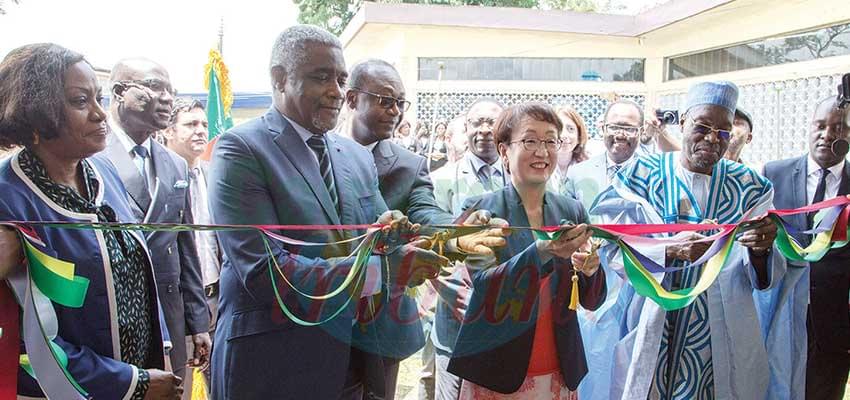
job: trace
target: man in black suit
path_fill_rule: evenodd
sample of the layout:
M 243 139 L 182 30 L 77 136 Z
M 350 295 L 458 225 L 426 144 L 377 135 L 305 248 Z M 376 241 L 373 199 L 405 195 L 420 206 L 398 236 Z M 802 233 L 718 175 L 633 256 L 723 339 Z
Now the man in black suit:
M 169 126 L 175 93 L 166 70 L 160 65 L 147 59 L 126 59 L 113 66 L 111 78 L 111 101 L 108 125 L 111 131 L 106 148 L 100 155 L 109 159 L 115 166 L 128 192 L 133 213 L 140 222 L 192 224 L 193 220 L 190 197 L 188 169 L 186 161 L 151 138 L 152 134 Z M 175 232 L 149 232 L 146 237 L 154 265 L 156 284 L 172 346 L 170 358 L 174 374 L 182 378 L 188 360 L 184 336 L 190 336 L 195 349 L 193 356 L 199 366 L 208 363 L 211 344 L 208 332 L 210 317 L 204 294 L 200 266 L 193 233 L 189 231 Z
M 382 60 L 372 59 L 357 63 L 351 70 L 345 101 L 352 114 L 349 123 L 351 138 L 372 152 L 377 170 L 380 192 L 389 209 L 399 210 L 407 216 L 411 222 L 422 224 L 451 224 L 454 218 L 438 206 L 434 197 L 426 159 L 389 140 L 410 104 L 405 98 L 405 88 L 397 71 L 392 65 Z M 393 340 L 400 344 L 389 354 L 384 354 L 386 393 L 387 399 L 393 399 L 399 362 L 419 350 L 423 345 L 422 327 L 417 323 L 382 325 L 385 335 L 392 335 Z M 494 230 L 463 237 L 447 246 L 450 252 L 459 247 L 466 253 L 475 252 L 477 246 L 497 247 L 505 243 L 498 231 Z M 402 302 L 396 307 L 390 305 L 389 310 L 399 310 L 399 314 L 413 316 L 417 311 L 416 303 L 412 298 L 404 296 L 396 299 Z M 469 216 L 465 222 L 471 224 L 490 223 L 485 212 L 478 212 Z M 377 323 L 397 321 L 399 318 L 378 318 Z M 444 282 L 452 278 L 443 277 Z
M 779 302 L 783 316 L 773 316 L 769 321 L 780 321 L 786 324 L 769 326 L 768 345 L 772 364 L 778 360 L 788 361 L 778 355 L 792 353 L 791 365 L 772 366 L 772 370 L 789 371 L 790 376 L 772 377 L 791 387 L 799 386 L 800 381 L 805 378 L 805 399 L 842 399 L 850 368 L 850 313 L 848 309 L 848 292 L 850 288 L 850 247 L 831 250 L 820 261 L 802 265 L 790 263 L 782 290 L 787 298 Z M 850 194 L 850 167 L 845 159 L 847 149 L 832 144 L 848 138 L 848 110 L 839 109 L 833 97 L 819 103 L 811 124 L 808 155 L 766 163 L 763 174 L 774 183 L 775 189 L 774 206 L 779 209 L 791 209 Z M 785 218 L 796 230 L 803 231 L 814 227 L 812 215 L 799 214 Z M 812 236 L 798 232 L 793 235 L 804 247 L 811 242 Z M 794 348 L 807 349 L 809 354 L 798 354 Z M 786 335 L 784 340 L 777 339 L 778 335 Z M 801 342 L 807 337 L 808 343 Z

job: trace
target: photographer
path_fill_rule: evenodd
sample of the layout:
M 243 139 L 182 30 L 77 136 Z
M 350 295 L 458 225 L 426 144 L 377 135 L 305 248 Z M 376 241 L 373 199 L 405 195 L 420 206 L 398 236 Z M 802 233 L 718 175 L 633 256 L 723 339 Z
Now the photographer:
M 679 115 L 677 110 L 665 110 L 655 109 L 655 118 L 648 118 L 645 123 L 643 132 L 640 138 L 640 147 L 637 154 L 640 156 L 662 152 L 681 151 L 681 146 L 678 140 L 669 134 L 666 128 L 667 125 L 679 125 Z

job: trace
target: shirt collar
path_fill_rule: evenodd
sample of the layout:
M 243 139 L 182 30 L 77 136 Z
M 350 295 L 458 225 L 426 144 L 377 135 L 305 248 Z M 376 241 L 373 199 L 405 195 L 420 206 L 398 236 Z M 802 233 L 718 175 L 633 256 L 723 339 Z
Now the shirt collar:
M 379 142 L 377 141 L 376 141 L 364 146 L 370 153 L 374 151 L 375 148 Z
M 124 147 L 128 153 L 134 154 L 133 149 L 136 145 L 135 141 L 123 130 L 123 128 L 110 117 L 107 119 L 107 123 L 112 131 L 116 136 Z M 147 149 L 149 155 L 151 150 L 151 138 L 149 137 L 140 145 Z
M 499 175 L 503 175 L 502 167 L 502 163 L 497 159 L 493 164 L 489 164 L 471 152 L 467 151 L 466 156 L 473 168 L 476 173 L 479 173 L 484 166 L 489 166 L 499 173 Z
M 314 134 L 302 126 L 292 120 L 285 115 L 281 114 L 282 117 L 288 121 L 298 134 L 302 140 L 305 144 L 309 138 L 310 139 Z
M 833 166 L 828 168 L 830 174 L 836 177 L 841 177 L 846 161 L 844 158 L 842 161 Z M 807 163 L 807 176 L 811 175 L 815 173 L 821 169 L 820 165 L 809 155 Z

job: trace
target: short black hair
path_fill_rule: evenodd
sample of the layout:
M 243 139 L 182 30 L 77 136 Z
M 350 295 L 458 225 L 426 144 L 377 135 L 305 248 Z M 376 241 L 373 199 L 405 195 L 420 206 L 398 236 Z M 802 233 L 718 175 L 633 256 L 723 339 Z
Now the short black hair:
M 370 71 L 379 68 L 385 68 L 394 71 L 397 75 L 398 73 L 394 66 L 388 62 L 380 59 L 368 59 L 355 64 L 350 70 L 348 83 L 350 88 L 360 88 L 362 89 L 365 77 L 367 76 Z
M 170 124 L 172 126 L 176 123 L 178 115 L 183 112 L 188 112 L 197 108 L 203 110 L 205 109 L 202 103 L 194 98 L 188 97 L 179 97 L 174 100 L 171 113 Z
M 753 130 L 753 124 L 752 119 L 749 113 L 739 107 L 737 108 L 736 108 L 734 116 L 737 118 L 741 118 L 742 119 L 748 124 L 750 132 L 754 131 Z
M 501 113 L 493 128 L 493 134 L 497 145 L 501 143 L 507 144 L 511 142 L 511 137 L 514 129 L 518 127 L 523 117 L 529 117 L 535 120 L 552 124 L 556 127 L 556 131 L 559 137 L 563 129 L 563 123 L 553 107 L 547 103 L 537 102 L 527 102 L 510 106 Z
M 626 99 L 618 99 L 608 104 L 608 105 L 603 115 L 603 123 L 607 122 L 607 118 L 610 111 L 615 105 L 621 104 L 625 104 L 630 105 L 634 107 L 638 110 L 639 116 L 639 126 L 643 126 L 645 121 L 645 117 L 643 107 L 636 102 L 632 100 Z
M 52 139 L 59 135 L 60 127 L 64 125 L 65 115 L 64 107 L 65 101 L 64 87 L 66 71 L 75 64 L 85 60 L 81 54 L 52 43 L 38 43 L 23 46 L 10 51 L 0 64 L 0 148 L 8 149 L 17 146 L 32 146 L 36 132 L 42 139 Z

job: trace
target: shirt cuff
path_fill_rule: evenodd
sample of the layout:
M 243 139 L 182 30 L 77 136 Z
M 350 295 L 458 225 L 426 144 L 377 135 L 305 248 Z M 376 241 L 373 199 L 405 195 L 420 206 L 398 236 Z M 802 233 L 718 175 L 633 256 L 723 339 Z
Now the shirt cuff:
M 372 296 L 381 292 L 382 284 L 382 273 L 381 269 L 382 263 L 382 256 L 371 256 L 368 261 L 365 267 L 366 269 L 366 276 L 363 288 L 361 291 L 361 298 Z
M 143 400 L 149 388 L 150 382 L 150 377 L 148 371 L 144 369 L 141 368 L 137 369 L 138 373 L 137 383 L 130 400 Z

